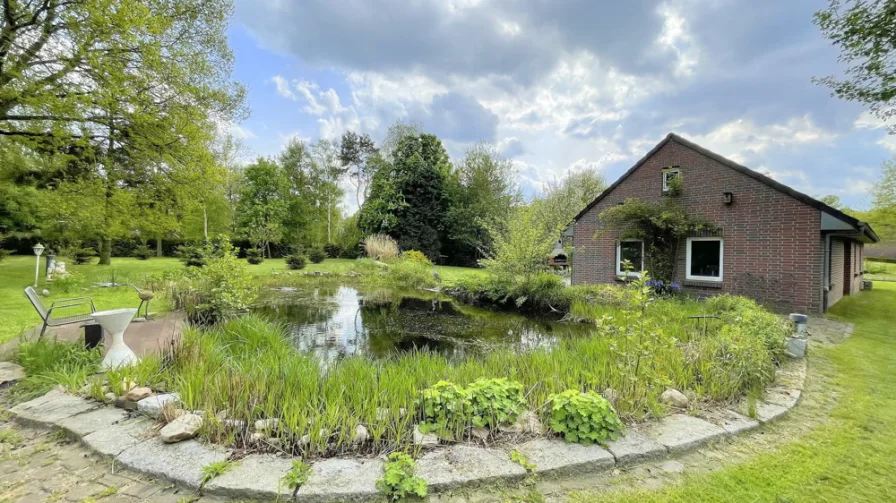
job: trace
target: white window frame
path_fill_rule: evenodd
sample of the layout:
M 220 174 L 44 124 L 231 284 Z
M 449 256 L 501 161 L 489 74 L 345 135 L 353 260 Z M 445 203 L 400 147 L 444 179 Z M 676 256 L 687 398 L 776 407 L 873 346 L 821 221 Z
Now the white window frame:
M 720 237 L 688 237 L 686 244 L 686 263 L 685 265 L 686 279 L 699 281 L 722 282 L 724 271 L 724 239 Z M 691 274 L 692 244 L 695 241 L 717 241 L 720 243 L 719 250 L 719 277 L 694 275 Z
M 668 175 L 671 173 L 675 173 L 679 176 L 681 176 L 680 169 L 676 168 L 669 168 L 671 169 L 666 169 L 662 171 L 662 188 L 663 192 L 669 192 L 668 179 L 669 181 Z
M 641 273 L 644 269 L 644 241 L 641 239 L 624 239 L 617 241 L 616 252 L 616 274 L 620 277 L 630 277 L 639 278 L 641 277 Z M 636 268 L 636 270 L 628 273 L 622 269 L 621 264 L 622 260 L 621 251 L 621 244 L 624 242 L 639 242 L 641 245 L 641 262 L 640 267 Z M 636 264 L 632 265 L 636 267 Z

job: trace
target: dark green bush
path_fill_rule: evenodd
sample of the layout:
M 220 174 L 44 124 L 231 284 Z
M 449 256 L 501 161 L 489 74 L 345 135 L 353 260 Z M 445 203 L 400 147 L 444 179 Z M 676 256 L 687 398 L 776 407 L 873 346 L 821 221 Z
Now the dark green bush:
M 311 262 L 317 264 L 323 262 L 327 257 L 326 252 L 321 248 L 314 248 L 309 252 L 308 257 Z
M 11 254 L 10 250 L 8 250 L 0 248 L 0 261 L 2 261 L 6 258 Z
M 155 255 L 154 251 L 150 249 L 150 247 L 144 244 L 140 244 L 142 245 L 137 246 L 132 253 L 132 256 L 141 260 L 148 260 Z
M 85 248 L 77 248 L 71 251 L 71 257 L 74 264 L 78 265 L 82 265 L 88 263 L 92 257 L 96 256 L 96 252 L 91 248 Z
M 263 263 L 264 259 L 260 250 L 256 248 L 250 248 L 245 251 L 246 259 L 249 264 L 257 265 Z
M 299 270 L 304 268 L 307 264 L 307 257 L 303 255 L 293 254 L 285 257 L 285 261 L 288 268 L 294 270 Z
M 550 428 L 556 433 L 563 435 L 566 441 L 587 444 L 597 443 L 603 445 L 619 437 L 623 432 L 624 428 L 613 407 L 606 399 L 592 390 L 584 393 L 577 390 L 568 390 L 558 394 L 554 394 L 549 397 L 551 404 L 551 415 Z
M 182 245 L 176 248 L 175 254 L 184 265 L 188 267 L 202 267 L 206 265 L 206 259 L 203 253 L 202 247 L 194 244 L 185 244 L 187 245 Z
M 342 246 L 338 244 L 334 243 L 329 243 L 324 246 L 324 250 L 328 258 L 338 258 L 342 255 L 344 251 Z

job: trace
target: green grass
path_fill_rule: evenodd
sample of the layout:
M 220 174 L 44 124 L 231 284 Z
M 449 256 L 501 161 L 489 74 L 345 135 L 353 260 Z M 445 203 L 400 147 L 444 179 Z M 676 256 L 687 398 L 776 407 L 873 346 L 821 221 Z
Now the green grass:
M 52 292 L 50 296 L 42 299 L 48 307 L 54 300 L 85 295 L 92 297 L 98 310 L 104 310 L 125 307 L 137 307 L 139 303 L 136 293 L 131 288 L 97 288 L 90 285 L 94 282 L 111 282 L 114 277 L 116 283 L 133 283 L 147 287 L 147 280 L 166 271 L 179 269 L 184 266 L 176 258 L 155 258 L 145 261 L 132 258 L 113 258 L 110 266 L 96 265 L 96 258 L 91 264 L 75 265 L 66 260 L 67 269 L 81 279 L 64 286 L 45 282 L 42 273 L 45 266 L 45 257 L 41 257 L 41 275 L 38 291 L 45 288 Z M 40 318 L 23 294 L 24 288 L 33 284 L 35 260 L 34 256 L 12 256 L 0 261 L 0 337 L 0 344 L 10 340 L 32 327 L 40 323 Z M 310 264 L 301 272 L 327 272 L 335 274 L 344 274 L 354 269 L 356 261 L 349 259 L 328 259 L 319 264 Z M 480 270 L 467 268 L 439 266 L 439 271 L 445 283 L 455 282 L 465 277 L 475 277 L 485 274 Z M 283 272 L 287 270 L 283 259 L 269 259 L 258 265 L 249 265 L 248 270 L 259 277 L 269 277 L 273 271 Z M 151 310 L 157 313 L 167 311 L 171 307 L 158 293 L 151 303 Z M 72 315 L 88 312 L 86 308 L 74 308 L 64 312 Z
M 864 279 L 875 281 L 885 281 L 896 282 L 896 263 L 879 262 L 877 261 L 865 260 L 863 265 L 864 270 L 868 272 L 864 275 Z
M 854 334 L 841 345 L 827 348 L 813 348 L 812 358 L 817 358 L 822 366 L 829 364 L 833 367 L 832 391 L 822 388 L 821 393 L 833 393 L 837 401 L 827 418 L 818 418 L 808 433 L 767 452 L 755 446 L 755 454 L 747 460 L 712 473 L 687 477 L 681 483 L 655 491 L 632 491 L 615 494 L 576 493 L 570 496 L 571 503 L 589 503 L 732 502 L 808 503 L 896 501 L 896 406 L 896 350 L 894 346 L 896 319 L 896 284 L 880 283 L 872 290 L 845 298 L 834 307 L 830 315 L 857 324 Z M 784 431 L 798 427 L 792 418 L 774 427 Z

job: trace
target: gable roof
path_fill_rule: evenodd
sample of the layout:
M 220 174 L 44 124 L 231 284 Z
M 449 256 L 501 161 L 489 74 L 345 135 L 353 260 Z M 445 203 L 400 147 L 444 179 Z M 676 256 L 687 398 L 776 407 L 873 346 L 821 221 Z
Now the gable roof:
M 878 242 L 879 238 L 868 224 L 846 214 L 841 211 L 805 194 L 795 190 L 767 176 L 748 168 L 683 138 L 673 133 L 669 134 L 617 180 L 600 194 L 580 212 L 575 216 L 574 221 L 578 220 L 602 200 L 658 151 L 669 142 L 674 142 L 691 149 L 722 164 L 783 193 L 801 202 L 828 214 L 852 226 L 861 234 L 871 241 Z

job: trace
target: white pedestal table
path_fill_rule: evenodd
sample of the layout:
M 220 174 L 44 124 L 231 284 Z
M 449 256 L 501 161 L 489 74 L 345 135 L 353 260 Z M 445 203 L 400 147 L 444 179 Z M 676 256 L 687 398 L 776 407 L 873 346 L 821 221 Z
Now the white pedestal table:
M 125 331 L 137 312 L 136 308 L 123 308 L 113 310 L 99 311 L 92 314 L 93 319 L 107 332 L 111 335 L 111 343 L 104 359 L 101 364 L 101 370 L 108 370 L 136 364 L 139 360 L 135 353 L 124 343 L 123 336 Z

